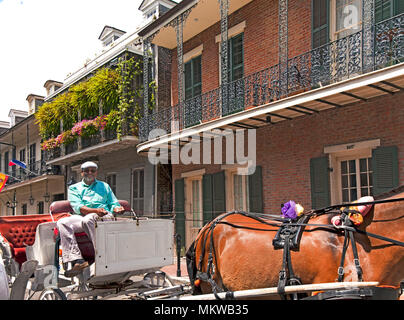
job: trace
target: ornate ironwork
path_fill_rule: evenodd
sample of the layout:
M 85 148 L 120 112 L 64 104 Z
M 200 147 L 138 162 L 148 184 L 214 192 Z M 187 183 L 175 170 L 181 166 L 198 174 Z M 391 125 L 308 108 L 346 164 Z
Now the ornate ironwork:
M 282 89 L 287 89 L 288 57 L 288 0 L 278 0 L 278 10 L 279 40 L 279 60 L 280 86 L 282 91 L 279 93 L 282 95 L 286 95 L 287 91 Z
M 221 58 L 221 84 L 227 84 L 229 79 L 228 78 L 228 68 L 229 64 L 228 59 L 228 16 L 229 4 L 229 0 L 218 0 L 220 5 L 220 15 L 221 19 L 220 23 L 221 29 L 221 41 L 220 45 L 221 51 L 220 50 Z
M 375 25 L 375 68 L 381 68 L 385 67 L 404 61 L 404 14 L 402 14 L 387 20 L 380 22 Z
M 149 96 L 149 65 L 151 46 L 151 39 L 150 37 L 143 40 L 143 89 L 144 115 L 148 114 Z
M 373 70 L 374 60 L 374 56 L 373 52 L 374 46 L 374 31 L 375 13 L 374 15 L 375 7 L 374 0 L 362 0 L 362 29 L 363 33 L 362 34 L 363 38 L 362 42 L 363 58 L 363 71 L 366 72 Z
M 371 50 L 374 54 L 374 61 L 369 71 L 363 66 L 367 57 L 363 43 L 363 30 L 286 60 L 286 74 L 282 74 L 280 63 L 235 81 L 223 84 L 218 88 L 171 107 L 166 108 L 153 115 L 148 115 L 141 119 L 139 127 L 141 141 L 147 141 L 149 132 L 154 129 L 162 129 L 169 133 L 177 131 L 253 107 L 262 105 L 282 98 L 286 95 L 291 95 L 348 79 L 362 73 L 389 66 L 404 61 L 404 13 L 374 25 L 375 37 Z M 223 92 L 227 93 L 228 104 L 224 110 Z

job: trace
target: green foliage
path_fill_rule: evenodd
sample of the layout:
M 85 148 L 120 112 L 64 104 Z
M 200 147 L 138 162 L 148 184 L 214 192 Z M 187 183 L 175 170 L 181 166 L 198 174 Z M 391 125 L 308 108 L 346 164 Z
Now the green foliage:
M 142 60 L 125 57 L 119 59 L 117 69 L 101 68 L 89 79 L 71 86 L 68 91 L 59 95 L 52 101 L 43 104 L 35 115 L 40 130 L 40 134 L 45 141 L 43 145 L 47 149 L 51 149 L 62 143 L 70 143 L 79 136 L 87 136 L 96 134 L 101 127 L 90 124 L 100 113 L 100 105 L 104 115 L 105 125 L 101 128 L 116 131 L 119 140 L 123 134 L 137 134 L 137 128 L 143 106 L 142 96 L 143 92 L 143 86 L 139 85 L 142 72 Z M 149 86 L 149 110 L 153 109 L 155 101 L 154 97 L 155 83 L 151 82 Z M 74 134 L 81 125 L 84 133 Z M 63 131 L 61 134 L 61 120 L 63 124 Z

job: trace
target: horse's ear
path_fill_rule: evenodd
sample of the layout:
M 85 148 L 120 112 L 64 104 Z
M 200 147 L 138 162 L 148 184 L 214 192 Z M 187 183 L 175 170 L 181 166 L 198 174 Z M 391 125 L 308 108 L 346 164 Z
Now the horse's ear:
M 373 180 L 373 194 L 376 195 L 386 192 L 398 187 L 399 183 L 398 156 L 398 148 L 395 146 L 390 146 L 388 147 L 378 147 L 372 151 L 372 158 Z

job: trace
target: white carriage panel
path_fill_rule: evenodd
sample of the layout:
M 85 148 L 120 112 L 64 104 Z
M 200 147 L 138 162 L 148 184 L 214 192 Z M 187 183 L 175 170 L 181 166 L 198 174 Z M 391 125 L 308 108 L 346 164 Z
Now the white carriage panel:
M 54 228 L 56 227 L 56 223 L 52 222 L 46 222 L 38 225 L 36 229 L 35 240 L 32 246 L 27 246 L 26 249 L 27 260 L 37 260 L 39 265 L 54 265 L 55 259 L 55 251 Z
M 174 224 L 172 220 L 158 219 L 152 219 L 148 220 L 141 220 L 138 225 L 136 221 L 132 220 L 105 222 L 98 222 L 96 230 L 96 243 L 97 249 L 95 263 L 95 276 L 100 276 L 112 274 L 146 269 L 151 268 L 158 268 L 173 263 L 173 246 Z

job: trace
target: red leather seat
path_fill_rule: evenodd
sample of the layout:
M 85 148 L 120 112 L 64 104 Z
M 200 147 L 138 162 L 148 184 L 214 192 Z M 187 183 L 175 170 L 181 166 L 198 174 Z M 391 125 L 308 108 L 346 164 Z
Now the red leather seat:
M 0 232 L 9 243 L 13 257 L 21 266 L 26 260 L 25 246 L 34 244 L 36 229 L 38 224 L 53 221 L 51 215 L 24 215 L 22 216 L 4 216 L 0 217 Z M 55 221 L 61 218 L 69 216 L 69 213 L 59 213 L 52 216 Z

